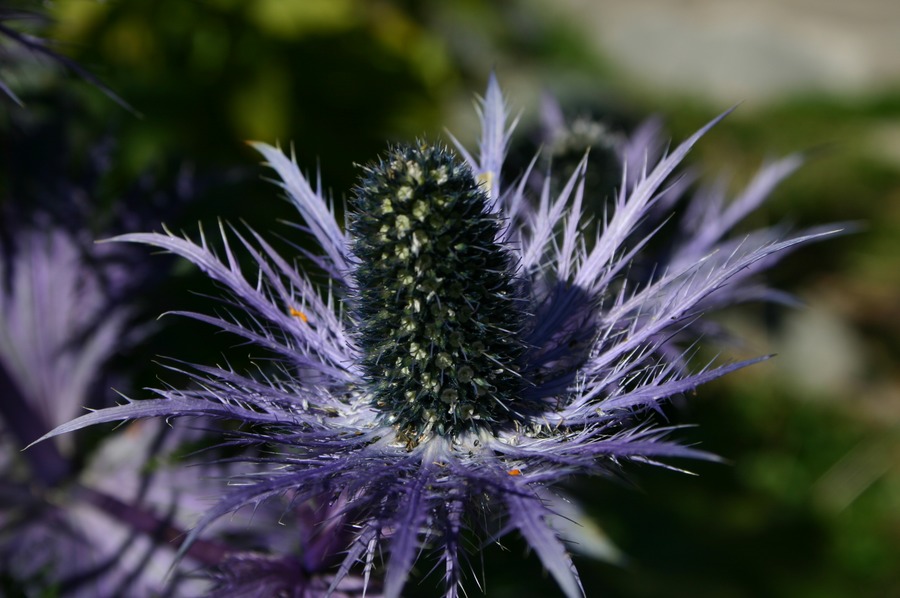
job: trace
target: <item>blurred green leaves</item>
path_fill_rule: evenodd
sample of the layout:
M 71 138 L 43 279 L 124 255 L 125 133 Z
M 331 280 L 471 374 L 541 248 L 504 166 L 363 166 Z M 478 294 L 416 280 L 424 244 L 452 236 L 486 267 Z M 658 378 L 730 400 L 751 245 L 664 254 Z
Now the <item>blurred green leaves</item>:
M 69 46 L 78 60 L 97 67 L 145 117 L 139 120 L 111 113 L 108 106 L 94 105 L 95 117 L 125 136 L 123 161 L 135 173 L 167 154 L 215 164 L 235 164 L 246 158 L 241 140 L 297 141 L 298 159 L 308 166 L 320 160 L 328 181 L 339 189 L 348 189 L 353 179 L 352 162 L 366 160 L 382 148 L 385 139 L 436 131 L 443 101 L 454 74 L 440 40 L 393 3 L 350 0 L 320 0 L 187 3 L 175 0 L 110 3 L 72 0 L 54 4 L 56 27 L 54 35 Z

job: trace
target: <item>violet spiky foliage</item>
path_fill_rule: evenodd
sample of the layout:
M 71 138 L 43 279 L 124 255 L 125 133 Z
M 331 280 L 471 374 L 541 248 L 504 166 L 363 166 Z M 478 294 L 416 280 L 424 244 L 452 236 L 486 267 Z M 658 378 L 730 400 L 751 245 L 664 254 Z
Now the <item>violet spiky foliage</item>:
M 21 227 L 0 253 L 0 485 L 4 498 L 0 503 L 0 582 L 20 584 L 22 592 L 59 590 L 69 596 L 94 596 L 129 587 L 134 590 L 147 587 L 140 579 L 141 568 L 133 551 L 128 551 L 127 529 L 118 537 L 105 520 L 98 523 L 96 511 L 77 503 L 81 492 L 72 479 L 89 471 L 91 460 L 81 473 L 78 465 L 87 458 L 63 439 L 43 443 L 22 454 L 21 449 L 58 425 L 75 417 L 85 404 L 96 404 L 97 386 L 105 380 L 107 360 L 126 344 L 125 323 L 130 313 L 127 307 L 110 302 L 98 268 L 91 267 L 85 258 L 86 249 L 71 233 L 55 228 Z M 131 469 L 124 478 L 139 478 L 138 472 Z M 119 473 L 107 468 L 104 478 L 108 479 Z M 124 476 L 116 475 L 120 488 Z M 157 582 L 148 576 L 147 583 Z
M 167 541 L 200 512 L 191 502 L 199 493 L 196 471 L 146 467 L 150 460 L 162 464 L 185 434 L 171 435 L 162 421 L 146 421 L 127 426 L 90 449 L 67 438 L 57 438 L 22 451 L 30 443 L 78 414 L 85 406 L 104 405 L 110 380 L 123 380 L 109 361 L 116 354 L 134 345 L 134 335 L 128 332 L 133 307 L 122 301 L 125 291 L 138 287 L 140 270 L 124 273 L 120 246 L 93 244 L 87 231 L 71 221 L 72 231 L 51 225 L 46 213 L 38 213 L 32 225 L 9 226 L 0 249 L 0 589 L 10 595 L 63 595 L 72 598 L 129 595 L 162 595 L 175 546 Z M 173 591 L 188 591 L 209 585 L 179 576 L 167 581 Z M 197 557 L 210 564 L 217 562 L 224 550 L 206 541 Z
M 736 202 L 726 205 L 700 194 L 684 242 L 644 280 L 630 275 L 629 268 L 659 227 L 646 227 L 661 199 L 682 190 L 672 179 L 677 165 L 718 119 L 658 159 L 647 148 L 624 146 L 622 184 L 596 228 L 586 226 L 584 174 L 587 158 L 556 194 L 547 181 L 532 198 L 529 171 L 508 187 L 501 175 L 512 128 L 499 86 L 492 77 L 479 109 L 483 130 L 478 153 L 417 144 L 392 148 L 381 160 L 365 168 L 344 228 L 326 198 L 279 149 L 256 143 L 323 251 L 304 255 L 329 277 L 321 286 L 257 234 L 222 230 L 221 258 L 202 235 L 198 243 L 170 234 L 127 234 L 117 239 L 159 247 L 191 260 L 227 289 L 232 307 L 228 316 L 186 314 L 248 340 L 276 355 L 276 367 L 248 374 L 217 367 L 196 366 L 197 388 L 157 391 L 161 398 L 136 401 L 83 416 L 55 430 L 54 435 L 100 422 L 147 417 L 209 416 L 242 422 L 247 440 L 268 445 L 268 472 L 240 481 L 203 517 L 194 533 L 232 510 L 286 493 L 299 502 L 330 496 L 341 503 L 340 523 L 352 532 L 333 575 L 332 589 L 358 567 L 366 580 L 379 568 L 376 557 L 385 553 L 383 595 L 399 596 L 420 553 L 430 550 L 440 564 L 446 596 L 456 596 L 470 571 L 463 548 L 471 530 L 495 538 L 518 531 L 569 598 L 584 593 L 553 508 L 554 487 L 571 476 L 616 473 L 628 461 L 657 463 L 670 458 L 712 458 L 709 454 L 670 440 L 671 429 L 656 427 L 646 417 L 668 399 L 758 360 L 691 369 L 691 345 L 712 309 L 755 298 L 778 298 L 752 277 L 791 249 L 829 234 L 825 229 L 787 238 L 781 230 L 763 230 L 733 239 L 728 232 L 794 165 L 794 158 L 767 167 Z M 253 259 L 252 272 L 241 267 L 231 238 Z

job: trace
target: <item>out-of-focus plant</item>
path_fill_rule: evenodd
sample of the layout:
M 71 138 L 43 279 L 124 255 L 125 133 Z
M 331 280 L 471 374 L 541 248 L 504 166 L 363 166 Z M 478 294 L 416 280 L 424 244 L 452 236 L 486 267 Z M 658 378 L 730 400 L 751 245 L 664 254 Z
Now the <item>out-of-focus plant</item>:
M 20 107 L 25 106 L 8 79 L 25 77 L 28 71 L 43 63 L 60 67 L 72 72 L 90 83 L 123 108 L 133 113 L 133 108 L 97 77 L 76 61 L 57 49 L 54 42 L 43 35 L 50 25 L 50 20 L 41 2 L 4 2 L 0 10 L 0 92 Z

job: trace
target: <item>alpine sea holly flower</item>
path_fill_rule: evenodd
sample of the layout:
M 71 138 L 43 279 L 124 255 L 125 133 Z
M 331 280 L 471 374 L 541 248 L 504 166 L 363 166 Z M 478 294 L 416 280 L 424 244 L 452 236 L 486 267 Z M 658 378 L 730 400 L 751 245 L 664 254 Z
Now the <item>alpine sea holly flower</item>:
M 518 530 L 568 597 L 583 594 L 553 503 L 555 486 L 573 475 L 616 473 L 626 460 L 655 463 L 671 458 L 711 458 L 708 453 L 669 440 L 671 429 L 656 427 L 648 417 L 663 401 L 758 360 L 692 369 L 690 355 L 711 309 L 754 298 L 778 298 L 753 281 L 751 276 L 793 248 L 828 234 L 825 230 L 783 239 L 779 231 L 763 230 L 734 240 L 727 233 L 793 164 L 789 161 L 767 168 L 735 204 L 698 206 L 689 238 L 647 276 L 634 276 L 629 270 L 659 227 L 645 228 L 661 200 L 684 188 L 670 183 L 675 168 L 714 121 L 659 160 L 650 149 L 625 148 L 621 186 L 595 232 L 584 223 L 586 158 L 557 193 L 546 180 L 535 198 L 530 197 L 531 168 L 511 187 L 502 178 L 505 153 L 512 131 L 499 87 L 492 77 L 481 105 L 482 136 L 477 157 L 457 144 L 462 160 L 447 148 L 420 143 L 391 148 L 381 160 L 365 168 L 344 228 L 336 221 L 333 208 L 279 149 L 256 143 L 323 250 L 303 255 L 329 276 L 322 287 L 255 233 L 221 232 L 224 257 L 220 259 L 202 234 L 199 244 L 171 234 L 127 234 L 117 240 L 150 244 L 190 259 L 229 291 L 230 315 L 186 314 L 249 340 L 275 355 L 274 365 L 247 374 L 220 367 L 195 366 L 196 388 L 157 390 L 160 398 L 136 401 L 85 415 L 53 431 L 54 435 L 102 422 L 147 417 L 204 416 L 239 421 L 238 440 L 266 445 L 265 457 L 252 457 L 264 472 L 230 480 L 234 486 L 201 520 L 187 542 L 214 520 L 246 505 L 283 495 L 297 504 L 324 498 L 341 507 L 331 517 L 349 535 L 330 585 L 335 590 L 358 566 L 365 581 L 376 570 L 376 555 L 387 552 L 382 591 L 398 597 L 420 552 L 430 550 L 438 557 L 447 596 L 457 596 L 469 569 L 463 549 L 469 530 L 496 538 Z M 245 274 L 228 239 L 236 237 L 255 265 Z

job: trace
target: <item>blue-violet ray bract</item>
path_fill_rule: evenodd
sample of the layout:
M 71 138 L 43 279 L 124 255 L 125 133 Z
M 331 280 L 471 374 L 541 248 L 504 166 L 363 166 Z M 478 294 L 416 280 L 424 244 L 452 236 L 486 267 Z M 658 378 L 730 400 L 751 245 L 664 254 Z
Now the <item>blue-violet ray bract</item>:
M 221 367 L 195 366 L 196 387 L 158 390 L 159 398 L 141 400 L 87 414 L 54 430 L 58 434 L 102 422 L 145 417 L 203 416 L 241 422 L 238 434 L 268 447 L 259 473 L 236 480 L 198 524 L 188 542 L 214 520 L 238 508 L 281 495 L 342 505 L 335 517 L 348 534 L 329 585 L 334 590 L 357 570 L 365 582 L 378 572 L 384 596 L 398 597 L 423 549 L 438 560 L 446 596 L 459 596 L 463 580 L 472 574 L 463 549 L 475 532 L 487 541 L 518 530 L 569 598 L 584 594 L 558 517 L 556 485 L 574 475 L 616 473 L 626 460 L 656 463 L 669 458 L 712 458 L 707 452 L 680 445 L 647 417 L 667 399 L 756 361 L 691 367 L 697 341 L 711 329 L 710 311 L 750 300 L 778 300 L 782 295 L 762 285 L 755 276 L 793 248 L 836 232 L 822 227 L 793 237 L 777 227 L 730 237 L 731 228 L 765 199 L 772 187 L 799 165 L 795 156 L 766 165 L 742 194 L 729 203 L 710 191 L 689 198 L 684 220 L 670 222 L 675 241 L 651 268 L 631 268 L 648 250 L 648 241 L 670 220 L 672 202 L 687 188 L 672 172 L 715 121 L 663 156 L 646 130 L 619 147 L 623 181 L 595 227 L 584 212 L 587 157 L 558 191 L 530 168 L 508 187 L 501 174 L 512 129 L 500 88 L 492 76 L 480 107 L 482 134 L 478 154 L 418 142 L 392 147 L 380 160 L 366 167 L 350 201 L 346 227 L 337 222 L 332 206 L 280 149 L 256 143 L 323 251 L 303 255 L 329 276 L 327 285 L 319 284 L 255 233 L 221 230 L 224 256 L 216 255 L 202 235 L 198 243 L 172 234 L 126 234 L 116 239 L 155 246 L 188 258 L 229 291 L 229 315 L 186 314 L 244 338 L 276 355 L 275 364 L 248 374 Z M 255 264 L 254 272 L 243 272 L 228 239 L 236 239 Z

